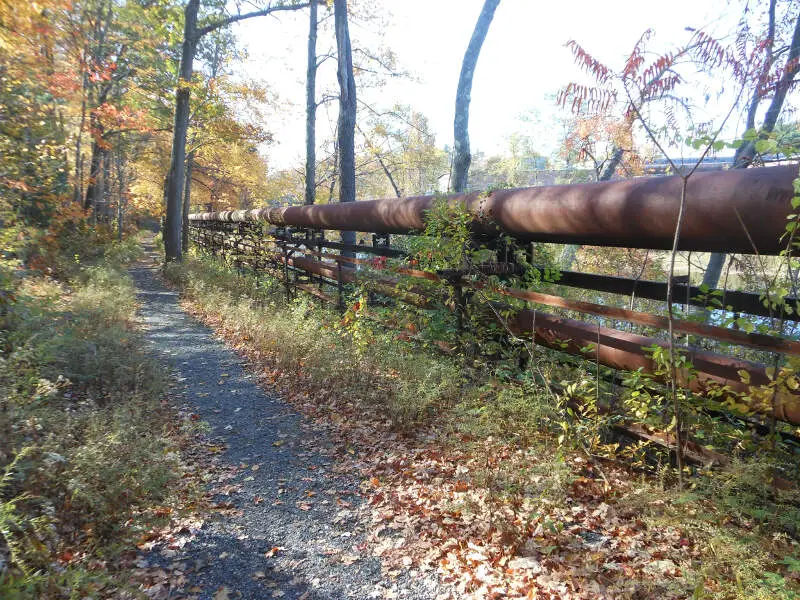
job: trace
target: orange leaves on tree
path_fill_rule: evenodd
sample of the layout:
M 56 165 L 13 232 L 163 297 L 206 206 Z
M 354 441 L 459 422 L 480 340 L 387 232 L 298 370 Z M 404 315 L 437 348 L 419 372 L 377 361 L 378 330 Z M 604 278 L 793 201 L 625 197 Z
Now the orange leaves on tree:
M 143 110 L 136 110 L 126 106 L 119 107 L 110 103 L 105 103 L 95 108 L 94 113 L 102 125 L 105 131 L 116 129 L 121 129 L 145 132 L 151 130 L 147 123 L 147 113 Z
M 3 182 L 9 189 L 24 192 L 31 192 L 31 187 L 25 182 L 21 180 L 6 180 Z
M 608 67 L 596 59 L 574 40 L 570 40 L 566 45 L 570 48 L 575 58 L 576 63 L 583 69 L 594 77 L 598 83 L 603 84 L 607 82 L 613 73 Z
M 55 97 L 62 97 L 76 92 L 80 90 L 80 83 L 79 79 L 74 72 L 56 72 L 49 76 L 48 89 Z
M 623 70 L 622 76 L 626 78 L 635 76 L 644 62 L 643 47 L 645 42 L 651 37 L 653 32 L 652 29 L 647 29 L 642 35 L 635 45 L 629 57 Z
M 94 62 L 89 66 L 87 74 L 90 82 L 95 83 L 111 81 L 114 73 L 117 69 L 117 63 L 112 60 L 108 61 L 104 61 Z

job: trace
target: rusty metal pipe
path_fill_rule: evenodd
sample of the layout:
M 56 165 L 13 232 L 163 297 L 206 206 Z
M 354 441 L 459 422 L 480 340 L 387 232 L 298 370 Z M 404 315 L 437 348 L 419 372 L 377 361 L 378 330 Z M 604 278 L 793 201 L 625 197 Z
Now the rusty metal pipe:
M 679 176 L 638 178 L 621 181 L 527 188 L 446 196 L 450 202 L 464 204 L 475 216 L 475 232 L 483 234 L 507 233 L 522 241 L 537 241 L 637 248 L 669 249 L 672 245 L 683 180 Z M 793 181 L 798 175 L 797 164 L 749 169 L 696 173 L 689 179 L 685 220 L 679 246 L 681 250 L 748 253 L 777 254 L 785 247 L 780 243 L 793 195 Z M 193 214 L 190 220 L 231 222 L 264 221 L 280 226 L 404 234 L 424 230 L 425 211 L 432 207 L 435 196 L 416 197 L 335 204 Z

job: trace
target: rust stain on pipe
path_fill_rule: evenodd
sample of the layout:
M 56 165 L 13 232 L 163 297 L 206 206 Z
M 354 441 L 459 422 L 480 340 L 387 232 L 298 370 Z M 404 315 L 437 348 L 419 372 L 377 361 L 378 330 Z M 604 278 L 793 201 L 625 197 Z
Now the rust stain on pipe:
M 446 196 L 450 202 L 464 204 L 475 216 L 475 231 L 486 234 L 507 233 L 520 240 L 655 249 L 671 249 L 683 181 L 678 175 L 586 184 L 537 187 Z M 687 212 L 679 246 L 681 250 L 755 253 L 749 234 L 760 254 L 776 254 L 783 250 L 779 240 L 784 231 L 786 216 L 790 214 L 794 180 L 798 174 L 797 164 L 749 169 L 696 173 L 690 178 L 687 189 Z M 273 208 L 190 215 L 191 220 L 240 222 L 245 221 L 264 221 L 277 225 L 305 228 L 364 231 L 380 233 L 410 233 L 424 229 L 425 211 L 431 208 L 435 200 L 433 196 L 416 197 L 337 204 Z M 737 218 L 737 211 L 742 219 L 747 232 Z

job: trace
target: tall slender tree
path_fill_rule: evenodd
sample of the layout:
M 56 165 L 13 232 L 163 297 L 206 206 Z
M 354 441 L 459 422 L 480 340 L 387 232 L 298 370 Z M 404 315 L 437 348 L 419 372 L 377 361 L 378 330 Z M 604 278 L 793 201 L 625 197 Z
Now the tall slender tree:
M 334 12 L 338 62 L 337 77 L 339 85 L 338 145 L 339 171 L 339 202 L 354 202 L 356 197 L 355 150 L 355 133 L 357 106 L 356 89 L 353 71 L 352 51 L 348 23 L 347 0 L 334 0 Z M 342 241 L 347 244 L 355 244 L 355 232 L 345 230 L 342 234 Z
M 484 4 L 463 59 L 457 90 L 455 106 L 454 131 L 454 146 L 453 167 L 451 179 L 451 189 L 456 192 L 462 192 L 466 189 L 471 158 L 471 153 L 468 129 L 469 123 L 469 111 L 474 73 L 481 50 L 500 0 L 485 0 Z
M 164 237 L 166 260 L 180 260 L 182 256 L 181 242 L 182 218 L 182 195 L 185 173 L 185 152 L 190 113 L 190 86 L 193 70 L 193 61 L 199 37 L 197 33 L 197 24 L 200 0 L 189 0 L 185 8 L 184 35 L 176 96 L 170 169 L 167 176 L 166 189 L 166 213 Z
M 314 204 L 316 192 L 316 111 L 317 107 L 316 94 L 316 78 L 318 66 L 317 57 L 317 48 L 318 12 L 316 4 L 312 2 L 309 11 L 309 29 L 307 55 L 306 106 L 306 155 L 305 178 L 305 195 L 304 204 L 309 205 Z
M 109 144 L 106 130 L 97 110 L 111 100 L 115 91 L 119 95 L 119 81 L 130 74 L 130 65 L 124 65 L 123 56 L 135 40 L 120 30 L 121 24 L 117 6 L 113 2 L 103 0 L 93 3 L 87 3 L 81 8 L 90 26 L 86 31 L 91 41 L 86 44 L 88 51 L 86 55 L 84 82 L 86 98 L 89 110 L 89 124 L 92 138 L 89 173 L 89 180 L 86 188 L 83 204 L 85 209 L 93 208 L 102 202 L 107 185 L 104 173 L 104 166 L 108 160 Z
M 184 34 L 180 64 L 178 85 L 176 90 L 175 113 L 170 168 L 168 175 L 166 197 L 166 213 L 164 237 L 166 261 L 180 261 L 182 257 L 181 245 L 183 188 L 185 180 L 186 141 L 190 115 L 190 87 L 193 70 L 193 62 L 199 41 L 207 34 L 240 21 L 256 17 L 269 15 L 281 11 L 292 11 L 308 7 L 310 3 L 284 2 L 277 2 L 251 12 L 227 16 L 212 17 L 205 26 L 198 25 L 198 15 L 200 7 L 200 0 L 189 0 L 185 9 Z M 324 0 L 311 0 L 317 2 Z

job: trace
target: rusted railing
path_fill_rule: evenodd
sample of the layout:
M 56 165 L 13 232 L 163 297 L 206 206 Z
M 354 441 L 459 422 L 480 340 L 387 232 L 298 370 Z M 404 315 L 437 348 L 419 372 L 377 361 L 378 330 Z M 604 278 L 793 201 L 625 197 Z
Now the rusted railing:
M 298 206 L 190 215 L 192 240 L 209 252 L 227 257 L 232 263 L 258 270 L 269 269 L 284 280 L 288 294 L 296 288 L 342 306 L 345 285 L 363 281 L 380 295 L 418 306 L 428 306 L 436 302 L 426 290 L 397 285 L 403 277 L 449 284 L 460 291 L 485 289 L 489 283 L 455 273 L 430 273 L 401 262 L 391 270 L 366 277 L 360 266 L 374 266 L 376 261 L 352 257 L 353 252 L 400 259 L 405 254 L 389 244 L 391 234 L 412 234 L 425 228 L 425 211 L 432 207 L 435 197 L 422 197 L 314 206 Z M 504 233 L 522 242 L 551 242 L 639 248 L 666 249 L 672 245 L 682 180 L 677 176 L 602 183 L 507 190 L 447 197 L 449 202 L 462 203 L 474 216 L 474 236 L 490 243 Z M 779 253 L 787 246 L 782 237 L 791 207 L 797 165 L 695 174 L 688 182 L 686 219 L 679 247 L 684 250 L 733 252 L 766 255 Z M 547 306 L 653 329 L 668 329 L 667 317 L 602 304 L 574 300 L 547 293 L 494 285 L 492 291 L 530 303 L 503 324 L 515 335 L 533 338 L 538 344 L 591 359 L 615 369 L 654 373 L 659 370 L 647 348 L 667 345 L 663 339 L 546 313 L 538 307 Z M 719 398 L 745 399 L 751 386 L 770 384 L 770 370 L 762 363 L 692 347 L 682 349 L 693 366 L 695 378 L 681 372 L 682 384 L 700 394 L 712 391 Z M 775 354 L 800 356 L 800 341 L 677 319 L 672 320 L 674 331 Z M 569 286 L 666 301 L 666 283 L 565 271 L 557 284 Z M 733 312 L 798 321 L 798 310 L 777 314 L 756 293 L 725 292 L 721 302 Z M 786 385 L 779 387 L 769 407 L 751 401 L 752 410 L 800 425 L 800 396 Z M 704 306 L 708 296 L 686 282 L 675 282 L 674 303 Z M 329 231 L 352 230 L 373 234 L 371 245 L 348 246 L 325 237 Z M 500 276 L 520 274 L 522 266 L 509 261 L 476 267 Z M 787 306 L 798 307 L 797 298 L 788 298 Z

